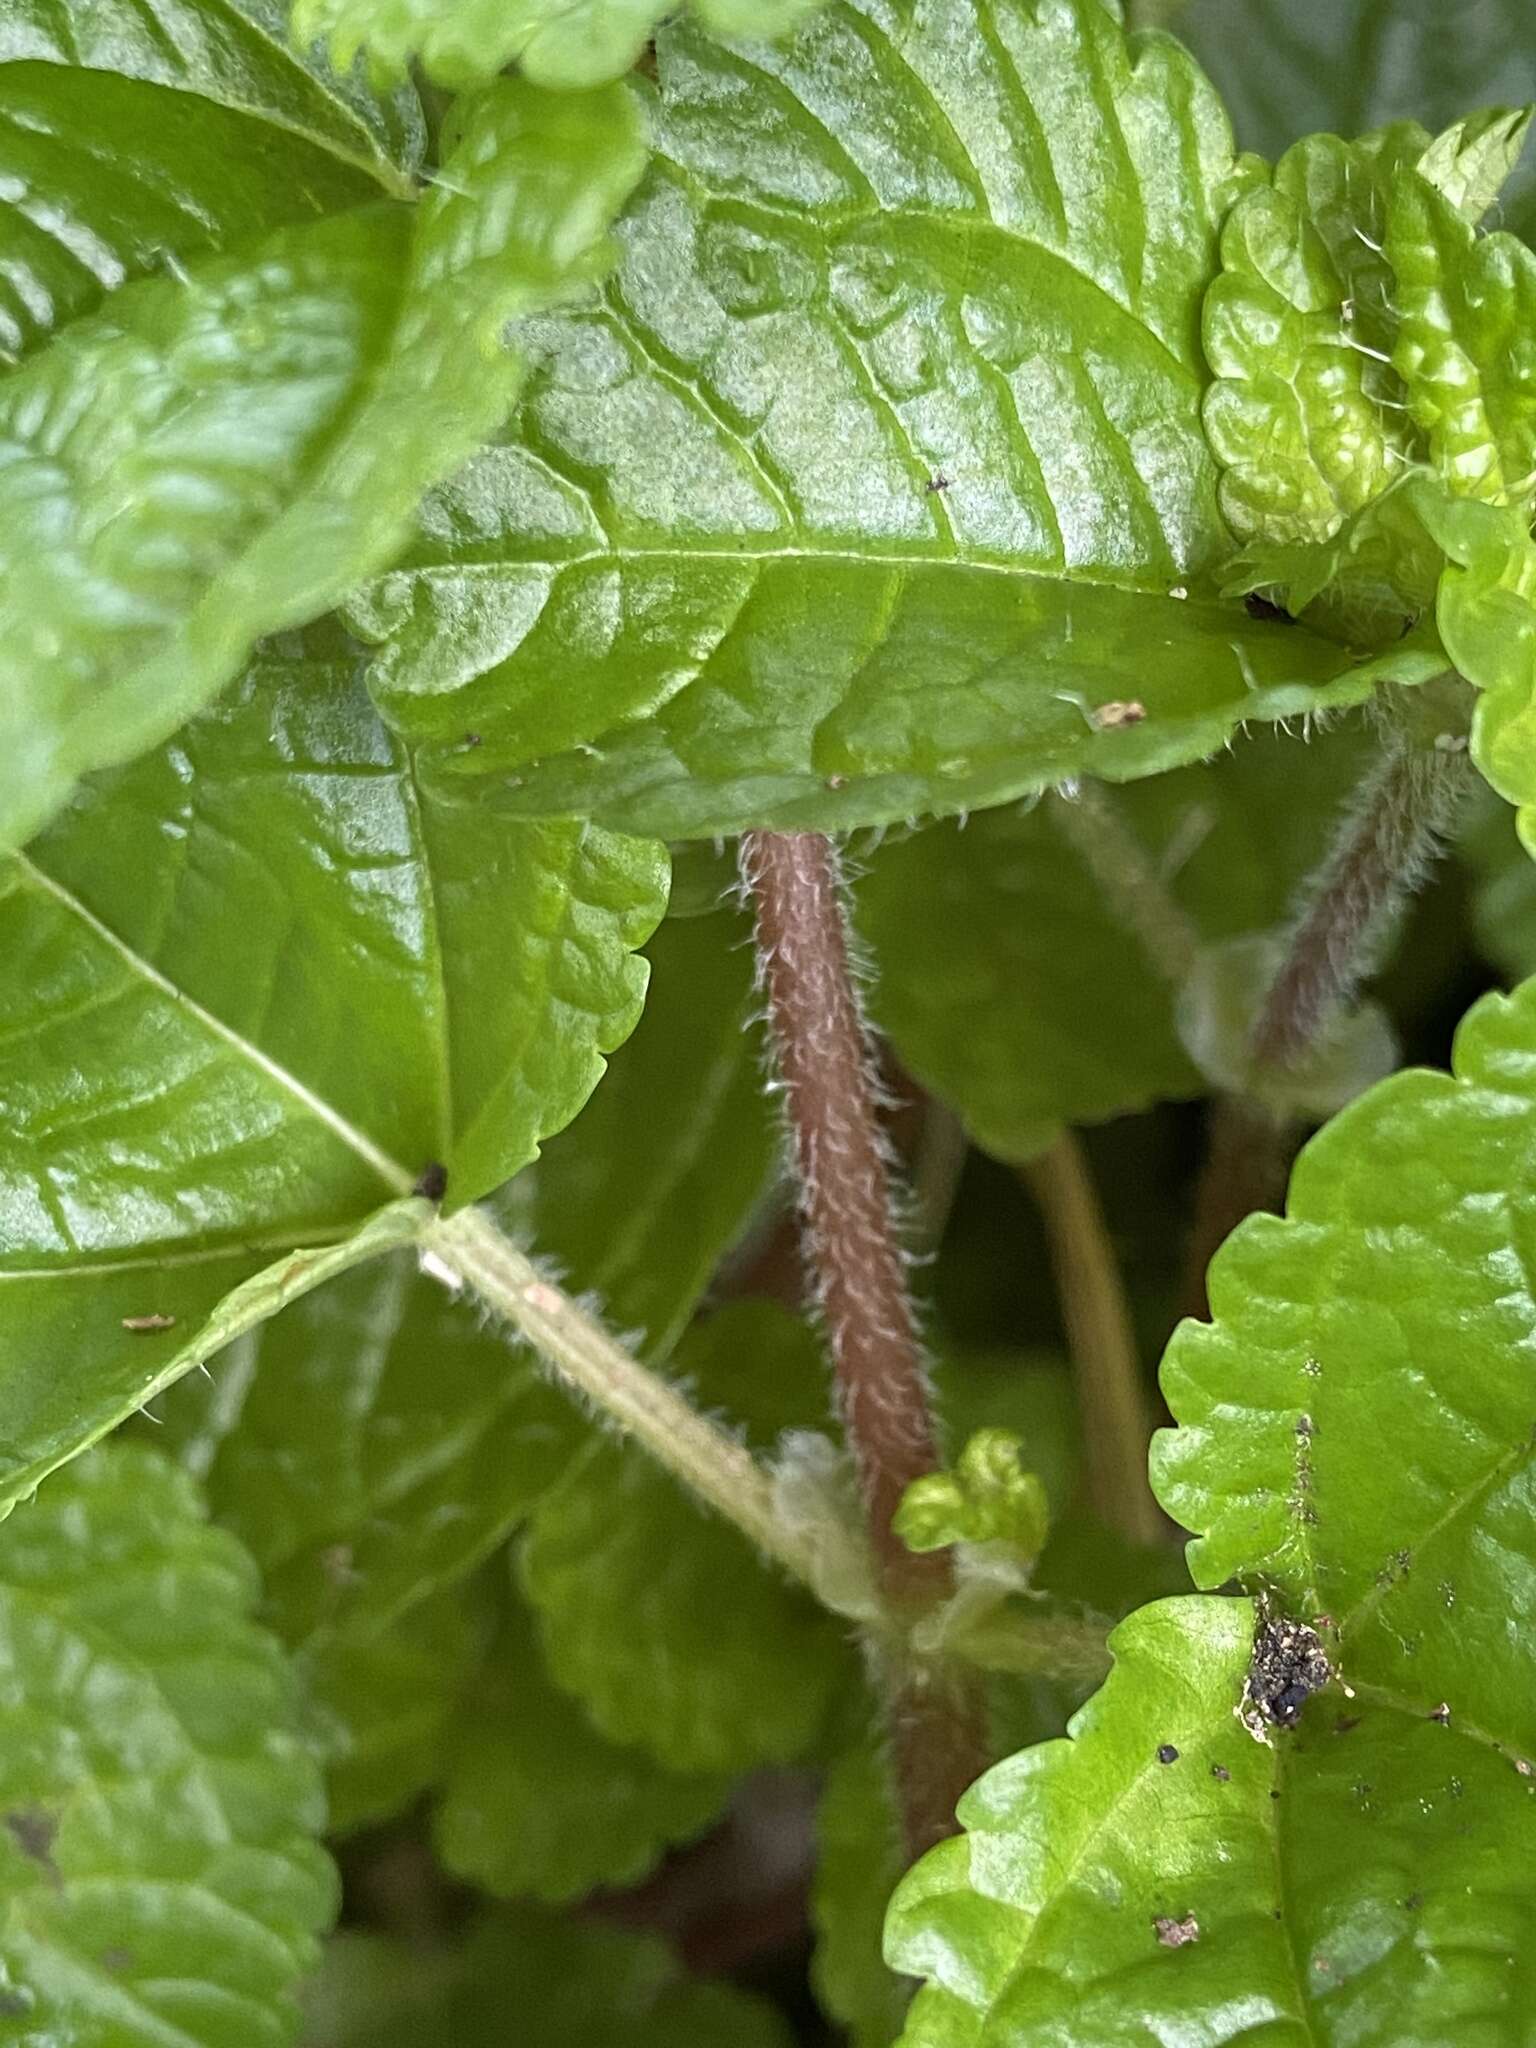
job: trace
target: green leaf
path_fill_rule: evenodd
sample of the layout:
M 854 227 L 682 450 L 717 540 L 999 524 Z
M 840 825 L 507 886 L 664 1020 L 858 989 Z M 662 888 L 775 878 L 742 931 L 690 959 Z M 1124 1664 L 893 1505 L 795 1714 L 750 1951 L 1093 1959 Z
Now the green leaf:
M 1536 970 L 1536 864 L 1519 840 L 1510 808 L 1490 790 L 1480 796 L 1459 836 L 1456 848 L 1473 879 L 1470 920 L 1482 954 L 1511 982 Z
M 1420 177 L 1397 180 L 1388 205 L 1385 252 L 1396 281 L 1398 338 L 1392 361 L 1403 381 L 1412 420 L 1426 437 L 1431 464 L 1456 493 L 1523 508 L 1527 518 L 1536 495 L 1536 256 L 1515 236 L 1502 232 L 1479 237 L 1447 198 Z
M 661 37 L 652 170 L 620 226 L 621 259 L 601 304 L 524 328 L 539 364 L 515 431 L 430 501 L 419 545 L 352 605 L 353 623 L 380 646 L 370 680 L 388 718 L 425 743 L 441 776 L 522 814 L 584 813 L 630 830 L 693 838 L 757 825 L 827 830 L 1000 803 L 1079 772 L 1134 778 L 1210 753 L 1243 721 L 1281 719 L 1368 695 L 1367 675 L 1345 651 L 1217 601 L 1213 578 L 1229 544 L 1199 413 L 1207 375 L 1195 332 L 1220 220 L 1243 181 L 1218 103 L 1182 52 L 1159 37 L 1129 45 L 1102 0 L 888 15 L 870 1 L 822 13 L 782 52 L 722 48 L 681 27 Z
M 353 1933 L 331 1943 L 322 1972 L 310 1988 L 304 2048 L 508 2048 L 510 2015 L 515 2015 L 516 2040 L 536 2048 L 724 2048 L 791 2048 L 785 2025 L 768 2004 L 732 1986 L 686 1978 L 664 1945 L 653 1938 L 528 1908 L 484 1920 L 455 1948 L 428 1950 Z
M 837 1631 L 830 1617 L 777 1577 L 733 1527 L 711 1517 L 637 1447 L 598 1437 L 533 1513 L 520 1555 L 521 1581 L 538 1614 L 543 1645 L 554 1681 L 583 1700 L 597 1728 L 614 1743 L 643 1746 L 675 1772 L 726 1772 L 802 1757 L 821 1729 L 832 1689 L 843 1678 Z M 824 1410 L 823 1367 L 812 1331 L 768 1302 L 734 1304 L 700 1324 L 679 1349 L 674 1366 L 703 1406 L 719 1405 L 762 1449 L 772 1449 L 782 1428 L 805 1424 Z
M 1228 1240 L 1209 1271 L 1213 1325 L 1184 1324 L 1168 1349 L 1163 1388 L 1180 1427 L 1157 1438 L 1152 1462 L 1158 1494 L 1170 1513 L 1196 1533 L 1189 1566 L 1198 1586 L 1261 1579 L 1277 1587 L 1294 1612 L 1331 1615 L 1344 1669 L 1364 1698 L 1386 1698 L 1421 1716 L 1448 1700 L 1455 1716 L 1524 1757 L 1536 1753 L 1536 1646 L 1508 1618 L 1525 1611 L 1536 1583 L 1533 1411 L 1523 1280 L 1536 1195 L 1536 982 L 1508 997 L 1488 997 L 1469 1013 L 1457 1037 L 1452 1075 L 1413 1070 L 1390 1078 L 1337 1117 L 1303 1152 L 1293 1174 L 1285 1220 L 1255 1215 Z
M 230 1536 L 205 1526 L 195 1488 L 158 1455 L 120 1446 L 58 1474 L 0 1533 L 0 1652 L 6 1671 L 0 1799 L 0 2040 L 158 2048 L 175 2040 L 212 2048 L 276 2048 L 293 2038 L 293 1994 L 334 1906 L 334 1876 L 315 1839 L 324 1816 L 317 1770 L 298 1739 L 296 1691 L 276 1643 L 250 1622 L 258 1585 L 248 1558 Z
M 1004 1159 L 1025 1160 L 1046 1147 L 1062 1125 L 1097 1122 L 1166 1099 L 1197 1095 L 1206 1087 L 1181 1039 L 1175 999 L 1193 963 L 1193 948 L 1268 930 L 1285 916 L 1295 889 L 1327 850 L 1336 815 L 1365 764 L 1366 735 L 1351 726 L 1308 745 L 1264 734 L 1210 763 L 1109 794 L 1109 826 L 1100 823 L 1105 801 L 1070 816 L 1056 797 L 1028 810 L 1001 810 L 885 844 L 858 888 L 859 923 L 877 958 L 874 1013 L 910 1072 L 958 1110 L 975 1142 Z M 1098 831 L 1109 882 L 1098 880 L 1079 846 Z M 1140 885 L 1120 834 L 1151 878 Z M 1159 937 L 1168 900 L 1174 929 Z
M 470 106 L 443 177 L 413 208 L 382 205 L 279 231 L 257 247 L 114 291 L 97 317 L 74 323 L 0 385 L 0 444 L 6 451 L 0 555 L 7 591 L 0 697 L 7 707 L 0 777 L 0 846 L 22 845 L 60 807 L 81 774 L 135 755 L 166 737 L 238 673 L 258 636 L 310 620 L 391 559 L 408 534 L 420 492 L 457 465 L 509 409 L 522 366 L 500 341 L 505 322 L 588 278 L 603 258 L 602 233 L 644 164 L 631 101 L 620 91 L 556 101 L 509 81 Z
M 298 1659 L 310 1706 L 316 1746 L 325 1757 L 330 1830 L 339 1834 L 395 1817 L 440 1784 L 447 1770 L 456 1721 L 484 1662 L 491 1619 L 473 1587 L 451 1586 L 416 1604 L 383 1629 L 329 1636 L 311 1645 Z M 344 1559 L 336 1559 L 338 1574 L 346 1569 Z
M 1292 0 L 1191 0 L 1174 15 L 1173 25 L 1196 52 L 1220 89 L 1243 144 L 1275 159 L 1300 136 L 1317 131 L 1351 135 L 1408 117 L 1437 127 L 1460 120 L 1470 108 L 1494 105 L 1519 106 L 1536 100 L 1536 61 L 1523 0 L 1481 0 L 1473 7 L 1446 7 L 1438 0 Z M 1529 190 L 1529 165 L 1520 192 Z
M 269 1619 L 290 1642 L 366 1637 L 466 1575 L 518 1526 L 583 1445 L 587 1429 L 572 1401 L 544 1378 L 533 1359 L 420 1274 L 408 1253 L 352 1272 L 254 1332 L 215 1365 L 210 1379 L 185 1381 L 165 1410 L 165 1422 L 185 1464 L 203 1479 L 214 1513 L 252 1550 L 264 1574 Z
M 631 954 L 663 910 L 666 866 L 660 850 L 570 823 L 512 829 L 437 804 L 417 789 L 408 756 L 377 723 L 346 645 L 323 631 L 265 654 L 234 693 L 155 756 L 94 781 L 52 831 L 0 873 L 0 937 L 10 969 L 1 1001 L 0 1094 L 9 1106 L 0 1151 L 0 1309 L 7 1404 L 0 1500 L 14 1497 L 219 1341 L 188 1340 L 230 1289 L 291 1246 L 341 1241 L 435 1161 L 447 1166 L 454 1199 L 477 1197 L 532 1156 L 540 1138 L 573 1116 L 638 1013 L 645 969 Z M 123 1316 L 174 1315 L 173 1333 L 123 1330 Z
M 636 1348 L 648 1359 L 665 1358 L 682 1333 L 724 1255 L 738 1239 L 772 1179 L 780 1154 L 778 1123 L 764 1088 L 761 1033 L 750 1025 L 753 964 L 750 923 L 744 915 L 667 921 L 646 945 L 651 974 L 643 1017 L 582 1114 L 542 1155 L 537 1170 L 517 1180 L 495 1205 L 507 1228 L 536 1247 L 582 1293 L 594 1293 L 616 1326 L 637 1333 Z
M 1023 1440 L 1016 1431 L 989 1427 L 973 1434 L 965 1443 L 952 1470 L 931 1473 L 909 1483 L 892 1525 L 903 1542 L 914 1552 L 926 1552 L 960 1544 L 1001 1544 L 1033 1560 L 1042 1549 L 1050 1513 L 1042 1480 L 1023 1466 Z
M 652 1868 L 667 1847 L 695 1836 L 714 1820 L 730 1791 L 727 1779 L 670 1772 L 642 1751 L 607 1741 L 593 1728 L 579 1705 L 555 1686 L 546 1670 L 531 1619 L 522 1603 L 508 1600 L 488 1663 L 462 1701 L 433 1832 L 438 1852 L 449 1871 L 501 1897 L 530 1896 L 556 1904 L 581 1898 L 599 1886 L 632 1886 Z
M 882 1931 L 887 1903 L 903 1868 L 899 1831 L 891 1803 L 887 1766 L 880 1745 L 871 1736 L 845 1751 L 829 1772 L 818 1811 L 819 1852 L 809 1902 L 817 1940 L 811 1968 L 813 1986 L 824 2010 L 848 2029 L 851 2048 L 889 2048 L 901 2031 L 911 1990 L 882 1960 Z
M 620 76 L 637 62 L 657 25 L 670 12 L 662 0 L 581 0 L 574 6 L 555 0 L 513 0 L 510 5 L 484 0 L 294 0 L 292 33 L 300 44 L 324 38 L 339 69 L 345 70 L 360 50 L 366 50 L 371 71 L 383 78 L 402 78 L 414 61 L 440 83 L 459 89 L 482 83 L 512 63 L 539 85 L 565 89 L 595 85 Z M 694 12 L 702 25 L 719 35 L 763 37 L 781 34 L 814 9 L 818 0 L 694 0 Z
M 1519 2048 L 1532 2010 L 1536 1858 L 1532 1784 L 1482 1739 L 1428 1719 L 1365 1704 L 1341 1717 L 1342 1696 L 1312 1700 L 1298 1726 L 1256 1742 L 1237 1717 L 1254 1646 L 1255 1612 L 1249 1601 L 1188 1597 L 1145 1608 L 1116 1630 L 1114 1674 L 1072 1723 L 1072 1738 L 1028 1750 L 991 1771 L 961 1802 L 965 1834 L 934 1851 L 905 1879 L 892 1904 L 886 1940 L 892 1966 L 927 1976 L 902 2039 L 911 2048 L 1002 2048 L 1048 2038 L 1055 2048 L 1129 2048 L 1154 2039 L 1220 2048 L 1260 2040 L 1284 2048 L 1396 2048 L 1410 2042 L 1486 2042 L 1489 2048 Z

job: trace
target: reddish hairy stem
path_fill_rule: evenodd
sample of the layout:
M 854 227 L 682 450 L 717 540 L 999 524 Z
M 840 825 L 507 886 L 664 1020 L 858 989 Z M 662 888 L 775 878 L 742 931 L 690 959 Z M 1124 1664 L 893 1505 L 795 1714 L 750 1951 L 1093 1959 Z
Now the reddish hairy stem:
M 939 1465 L 936 1436 L 892 1204 L 886 1153 L 878 1121 L 868 1041 L 849 966 L 840 863 L 831 842 L 822 835 L 753 832 L 741 840 L 741 870 L 755 903 L 759 962 L 798 1172 L 803 1246 L 827 1331 L 838 1403 L 864 1506 L 872 1550 L 892 1618 L 908 1622 L 947 1599 L 954 1582 L 949 1553 L 912 1554 L 891 1526 L 907 1485 Z M 914 1852 L 953 1830 L 953 1802 L 986 1762 L 975 1684 L 894 1659 L 887 1677 L 893 1755 L 909 1846 Z

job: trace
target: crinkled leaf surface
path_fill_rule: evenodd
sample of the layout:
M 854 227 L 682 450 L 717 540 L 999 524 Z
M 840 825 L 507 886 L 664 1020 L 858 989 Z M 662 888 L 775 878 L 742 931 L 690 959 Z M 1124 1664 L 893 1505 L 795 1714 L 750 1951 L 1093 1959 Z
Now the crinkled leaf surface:
M 455 1947 L 431 1951 L 354 1933 L 334 1941 L 308 1995 L 304 2048 L 507 2048 L 509 2037 L 532 2048 L 718 2048 L 790 2048 L 784 2023 L 766 2002 L 727 1984 L 688 1979 L 667 1949 L 656 1939 L 527 1907 L 482 1921 Z
M 553 1903 L 579 1899 L 599 1886 L 629 1886 L 648 1873 L 667 1847 L 700 1833 L 718 1814 L 730 1790 L 727 1778 L 671 1772 L 644 1751 L 608 1741 L 592 1726 L 580 1705 L 549 1678 L 531 1617 L 521 1602 L 508 1598 L 488 1663 L 464 1696 L 451 1742 L 434 1835 L 439 1855 L 449 1870 L 499 1897 L 534 1897 Z
M 1326 1694 L 1309 1701 L 1299 1728 L 1257 1743 L 1235 1717 L 1254 1642 L 1251 1602 L 1193 1596 L 1145 1607 L 1115 1631 L 1116 1670 L 1072 1724 L 1072 1738 L 1025 1750 L 986 1775 L 961 1803 L 965 1834 L 934 1851 L 902 1882 L 886 1934 L 892 1965 L 927 1977 L 902 2039 L 911 2048 L 1137 2048 L 1152 2040 L 1219 2048 L 1262 2041 L 1271 2048 L 1390 2048 L 1450 2042 L 1517 2048 L 1527 2039 L 1536 1968 L 1536 1787 L 1485 1741 L 1419 1715 Z
M 206 1526 L 194 1486 L 157 1454 L 119 1445 L 56 1475 L 0 1533 L 0 1651 L 6 1671 L 0 1801 L 0 2041 L 95 2048 L 156 2048 L 193 2040 L 202 2048 L 278 2048 L 294 2036 L 293 1994 L 333 1908 L 334 1876 L 315 1839 L 324 1819 L 318 1772 L 299 1739 L 297 1693 L 276 1642 L 251 1624 L 258 1583 L 248 1557 L 229 1535 Z
M 1218 103 L 1182 51 L 1160 37 L 1129 45 L 1103 0 L 1009 0 L 912 13 L 872 0 L 819 14 L 785 50 L 725 48 L 681 27 L 660 38 L 652 170 L 620 226 L 621 258 L 601 304 L 524 327 L 539 366 L 515 429 L 430 502 L 420 543 L 353 606 L 357 626 L 380 644 L 371 682 L 389 719 L 434 747 L 439 773 L 525 813 L 573 811 L 680 838 L 762 825 L 825 829 L 998 803 L 1082 770 L 1125 779 L 1202 756 L 1245 720 L 1277 719 L 1366 693 L 1365 673 L 1344 650 L 1216 601 L 1211 577 L 1229 546 L 1199 412 L 1206 376 L 1196 328 L 1220 219 L 1243 180 Z M 1146 715 L 1113 721 L 1100 708 L 1131 699 Z
M 571 823 L 509 829 L 422 796 L 405 753 L 373 716 L 345 643 L 322 633 L 269 652 L 231 695 L 153 757 L 93 780 L 70 811 L 0 880 L 0 931 L 7 960 L 0 1084 L 8 1115 L 0 1143 L 0 1310 L 5 1332 L 5 1496 L 12 1498 L 218 1341 L 182 1347 L 224 1295 L 288 1247 L 343 1238 L 436 1160 L 448 1166 L 452 1198 L 476 1197 L 532 1156 L 541 1137 L 572 1117 L 639 1011 L 645 967 L 632 956 L 665 905 L 665 858 L 659 849 Z M 125 1331 L 122 1317 L 174 1315 L 175 1329 Z
M 584 1702 L 597 1728 L 613 1742 L 644 1746 L 676 1772 L 734 1771 L 802 1755 L 816 1737 L 842 1669 L 838 1628 L 765 1565 L 739 1531 L 703 1510 L 636 1446 L 597 1437 L 533 1514 L 520 1551 L 521 1582 L 536 1610 L 552 1677 Z M 820 1349 L 807 1325 L 766 1302 L 734 1304 L 697 1326 L 673 1361 L 704 1406 L 717 1406 L 762 1449 L 772 1449 L 782 1428 L 806 1424 L 824 1409 Z
M 1421 1715 L 1448 1701 L 1454 1718 L 1525 1757 L 1536 1751 L 1536 1652 L 1521 1622 L 1536 1589 L 1536 1381 L 1531 1362 L 1536 1316 L 1526 1284 L 1536 1210 L 1536 982 L 1508 997 L 1488 997 L 1468 1015 L 1457 1038 L 1453 1074 L 1407 1071 L 1371 1090 L 1316 1137 L 1297 1161 L 1285 1218 L 1253 1217 L 1227 1242 L 1210 1269 L 1213 1325 L 1184 1324 L 1164 1361 L 1164 1388 L 1180 1428 L 1157 1439 L 1153 1469 L 1161 1500 L 1195 1536 L 1189 1563 L 1197 1584 L 1214 1587 L 1235 1576 L 1274 1584 L 1294 1611 L 1332 1616 L 1346 1674 L 1367 1699 L 1380 1694 Z
M 1105 804 L 1066 814 L 1063 800 L 1052 796 L 1033 808 L 998 808 L 957 827 L 942 825 L 880 847 L 858 887 L 858 920 L 879 965 L 872 1000 L 876 1017 L 911 1073 L 958 1110 L 975 1141 L 1004 1159 L 1024 1160 L 1046 1147 L 1062 1125 L 1097 1122 L 1164 1099 L 1199 1094 L 1205 1085 L 1180 1040 L 1176 1022 L 1177 960 L 1154 959 L 1138 933 L 1139 899 L 1119 838 L 1123 833 L 1188 931 L 1172 933 L 1172 950 L 1267 930 L 1286 915 L 1293 890 L 1327 850 L 1338 812 L 1366 759 L 1366 736 L 1351 727 L 1313 741 L 1258 735 L 1215 761 L 1108 793 L 1101 858 L 1112 882 L 1102 884 L 1079 849 Z
M 633 106 L 622 90 L 554 100 L 519 82 L 504 82 L 472 104 L 443 177 L 412 207 L 387 202 L 278 230 L 264 242 L 114 291 L 95 316 L 66 326 L 0 385 L 0 569 L 5 587 L 0 665 L 0 845 L 21 845 L 56 811 L 79 776 L 161 741 L 238 672 L 257 636 L 311 619 L 391 558 L 408 533 L 420 492 L 456 466 L 508 410 L 521 369 L 500 338 L 503 323 L 589 276 L 602 255 L 602 234 L 644 163 Z
M 591 86 L 617 77 L 637 63 L 654 28 L 671 11 L 659 0 L 515 0 L 498 5 L 492 0 L 294 0 L 293 33 L 299 43 L 326 38 L 336 64 L 345 70 L 360 49 L 367 52 L 370 70 L 384 77 L 402 77 L 414 59 L 433 78 L 456 88 L 482 83 L 511 63 L 540 85 L 556 88 Z M 725 36 L 760 37 L 778 35 L 812 11 L 818 0 L 693 0 L 693 12 L 704 27 Z

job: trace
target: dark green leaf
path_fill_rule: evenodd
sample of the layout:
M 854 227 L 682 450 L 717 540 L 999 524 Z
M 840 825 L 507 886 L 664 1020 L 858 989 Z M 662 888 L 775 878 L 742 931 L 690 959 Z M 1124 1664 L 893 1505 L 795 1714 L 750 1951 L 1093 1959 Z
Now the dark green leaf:
M 0 879 L 0 931 L 7 960 L 0 1093 L 9 1108 L 0 1147 L 1 1289 L 8 1416 L 0 1496 L 12 1498 L 202 1354 L 182 1347 L 230 1288 L 291 1245 L 343 1238 L 434 1161 L 448 1167 L 451 1200 L 478 1196 L 533 1155 L 540 1138 L 572 1117 L 638 1013 L 644 969 L 632 956 L 665 904 L 665 860 L 659 849 L 571 824 L 514 828 L 438 805 L 418 792 L 408 758 L 372 714 L 345 645 L 322 633 L 263 658 L 233 695 L 155 756 L 91 783 L 73 809 Z M 176 1331 L 124 1330 L 123 1317 L 174 1315 Z
M 818 1815 L 819 1854 L 811 1897 L 811 1912 L 818 1939 L 811 1974 L 819 2000 L 829 2015 L 847 2027 L 851 2048 L 889 2048 L 901 2031 L 911 1988 L 883 1962 L 881 1938 L 887 1903 L 903 1868 L 899 1832 L 891 1801 L 886 1760 L 872 1734 L 842 1755 L 829 1772 Z
M 527 1907 L 480 1923 L 458 1947 L 427 1951 L 355 1934 L 333 1943 L 322 1972 L 311 1988 L 304 2048 L 509 2048 L 654 2048 L 790 2048 L 784 2024 L 766 2003 L 728 1985 L 685 1978 L 662 1943 L 590 1921 L 579 1922 Z
M 520 1552 L 522 1582 L 538 1613 L 542 1640 L 554 1680 L 584 1701 L 598 1729 L 614 1743 L 644 1746 L 676 1772 L 713 1772 L 796 1758 L 815 1741 L 842 1670 L 837 1627 L 763 1563 L 740 1532 L 705 1512 L 638 1447 L 598 1438 L 536 1509 Z M 680 1348 L 674 1364 L 704 1406 L 718 1406 L 762 1448 L 771 1450 L 781 1429 L 817 1419 L 824 1405 L 819 1347 L 807 1326 L 768 1303 L 741 1303 L 700 1324 Z
M 158 1455 L 122 1446 L 81 1461 L 54 1479 L 0 1531 L 0 1658 L 6 1671 L 0 1809 L 0 2041 L 119 2048 L 279 2048 L 293 2037 L 293 1993 L 334 1905 L 332 1872 L 315 1839 L 324 1815 L 317 1770 L 298 1740 L 297 1694 L 276 1643 L 250 1623 L 258 1585 L 249 1559 L 230 1536 L 205 1526 L 195 1488 Z
M 1208 754 L 1243 720 L 1275 720 L 1366 695 L 1366 675 L 1344 651 L 1216 601 L 1212 578 L 1229 546 L 1199 413 L 1207 378 L 1196 329 L 1221 217 L 1243 181 L 1218 103 L 1183 54 L 1160 38 L 1129 47 L 1102 0 L 888 16 L 872 3 L 820 14 L 783 53 L 721 48 L 682 28 L 661 38 L 654 167 L 621 226 L 622 258 L 602 305 L 525 329 L 540 364 L 516 431 L 432 501 L 416 551 L 353 607 L 359 628 L 382 643 L 371 680 L 388 717 L 432 746 L 441 773 L 524 814 L 578 811 L 632 829 L 688 838 L 759 824 L 820 830 L 999 803 L 1081 771 L 1128 779 Z
M 7 706 L 0 750 L 0 846 L 22 845 L 57 810 L 81 775 L 159 743 L 237 673 L 258 636 L 310 620 L 391 559 L 408 534 L 420 492 L 454 468 L 507 412 L 522 368 L 500 339 L 507 318 L 548 303 L 601 265 L 604 231 L 644 162 L 631 101 L 620 91 L 554 100 L 506 82 L 470 106 L 444 174 L 413 208 L 385 204 L 278 231 L 259 246 L 114 291 L 96 316 L 64 329 L 0 386 L 0 444 L 7 450 L 0 507 L 0 567 L 6 589 L 0 695 Z
M 461 1702 L 435 1827 L 437 1849 L 448 1869 L 500 1897 L 534 1897 L 554 1903 L 577 1899 L 600 1886 L 631 1886 L 648 1872 L 668 1846 L 702 1832 L 726 1802 L 728 1780 L 668 1771 L 643 1751 L 607 1741 L 592 1727 L 577 1701 L 559 1691 L 548 1675 L 532 1622 L 522 1604 L 508 1599 L 490 1659 Z
M 1200 946 L 1267 930 L 1284 917 L 1295 889 L 1328 847 L 1337 813 L 1366 760 L 1366 736 L 1351 727 L 1310 743 L 1263 735 L 1213 762 L 1118 792 L 1069 816 L 1061 798 L 932 829 L 882 846 L 858 890 L 860 923 L 877 956 L 874 1012 L 911 1073 L 958 1110 L 975 1141 L 1005 1159 L 1026 1159 L 1047 1146 L 1061 1125 L 1099 1121 L 1163 1099 L 1199 1094 L 1206 1085 L 1180 1039 L 1176 1002 Z M 1097 832 L 1101 841 L 1100 880 L 1079 848 Z

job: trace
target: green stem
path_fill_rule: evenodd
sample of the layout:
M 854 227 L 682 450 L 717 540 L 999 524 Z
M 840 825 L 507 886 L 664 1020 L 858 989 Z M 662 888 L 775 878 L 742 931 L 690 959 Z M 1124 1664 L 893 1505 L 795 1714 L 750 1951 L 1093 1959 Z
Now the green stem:
M 422 1247 L 453 1280 L 462 1284 L 526 1338 L 569 1386 L 644 1447 L 700 1499 L 738 1526 L 763 1552 L 814 1591 L 829 1531 L 787 1527 L 776 1510 L 772 1477 L 737 1440 L 697 1410 L 671 1384 L 639 1363 L 582 1308 L 543 1276 L 481 1209 L 469 1208 L 434 1220 L 423 1233 Z
M 1151 1491 L 1146 1463 L 1154 1419 L 1119 1267 L 1082 1146 L 1072 1131 L 1064 1131 L 1049 1149 L 1022 1169 L 1044 1222 L 1057 1283 L 1083 1420 L 1091 1498 L 1103 1521 L 1134 1541 L 1151 1545 L 1167 1537 L 1169 1527 Z

